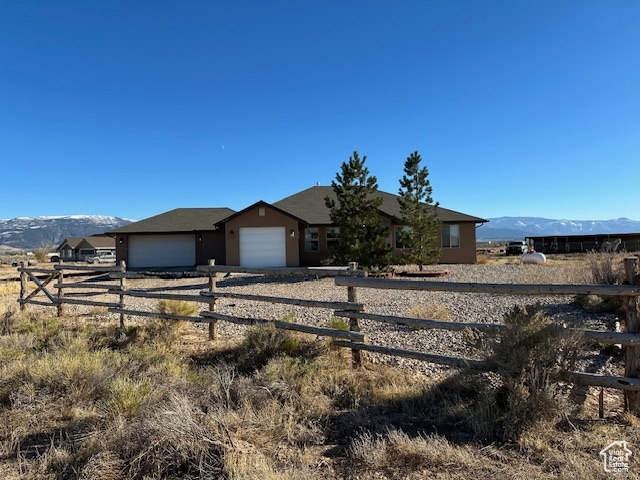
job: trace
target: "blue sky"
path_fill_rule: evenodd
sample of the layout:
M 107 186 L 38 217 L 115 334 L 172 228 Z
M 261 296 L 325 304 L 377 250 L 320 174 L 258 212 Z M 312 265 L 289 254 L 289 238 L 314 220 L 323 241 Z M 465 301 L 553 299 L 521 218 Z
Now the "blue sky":
M 640 2 L 633 0 L 588 1 L 282 1 L 70 1 L 0 0 L 0 218 L 46 215 L 98 214 L 140 219 L 178 207 L 228 207 L 239 210 L 261 199 L 271 203 L 317 183 L 328 186 L 354 150 L 367 157 L 367 164 L 382 190 L 397 193 L 405 157 L 417 149 L 429 170 L 435 198 L 445 207 L 481 217 L 516 216 L 581 219 L 640 218 Z

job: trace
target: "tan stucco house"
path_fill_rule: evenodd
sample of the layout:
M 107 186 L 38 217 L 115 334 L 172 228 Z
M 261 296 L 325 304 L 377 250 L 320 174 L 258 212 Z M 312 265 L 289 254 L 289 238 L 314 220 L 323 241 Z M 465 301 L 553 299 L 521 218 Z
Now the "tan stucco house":
M 318 266 L 340 242 L 340 229 L 331 223 L 329 211 L 325 204 L 325 196 L 336 197 L 331 186 L 315 186 L 273 203 L 261 201 L 237 212 L 227 208 L 180 208 L 109 231 L 115 238 L 117 259 L 126 261 L 130 268 L 157 267 L 190 267 L 207 263 L 209 258 L 221 265 L 260 266 Z M 476 225 L 488 220 L 438 207 L 438 214 L 443 226 L 439 242 L 443 252 L 440 263 L 476 263 Z M 404 252 L 396 237 L 397 228 L 401 228 L 398 195 L 377 191 L 384 201 L 379 210 L 381 221 L 392 230 L 389 240 L 394 254 L 398 255 Z

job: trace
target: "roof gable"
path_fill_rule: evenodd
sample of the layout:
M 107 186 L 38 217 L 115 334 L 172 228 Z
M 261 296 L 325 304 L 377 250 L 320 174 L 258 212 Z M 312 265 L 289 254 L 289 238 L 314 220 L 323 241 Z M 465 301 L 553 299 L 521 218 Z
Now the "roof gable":
M 257 207 L 263 206 L 274 210 L 282 214 L 292 218 L 297 221 L 301 223 L 307 223 L 302 219 L 289 212 L 275 206 L 264 201 L 261 200 L 240 211 L 236 212 L 229 216 L 223 219 L 216 223 L 216 227 L 232 219 L 244 214 L 249 211 Z
M 81 237 L 69 237 L 65 239 L 61 243 L 56 249 L 57 250 L 61 250 L 65 245 L 65 244 L 69 246 L 71 249 L 75 249 L 81 242 L 84 239 Z
M 212 231 L 217 229 L 214 225 L 235 212 L 228 208 L 178 208 L 173 210 L 106 232 L 110 234 L 131 233 L 170 233 L 179 232 Z

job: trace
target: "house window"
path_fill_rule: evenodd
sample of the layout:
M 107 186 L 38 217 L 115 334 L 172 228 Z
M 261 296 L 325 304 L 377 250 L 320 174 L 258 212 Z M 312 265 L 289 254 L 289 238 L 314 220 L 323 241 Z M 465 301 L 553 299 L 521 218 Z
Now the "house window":
M 340 242 L 340 227 L 326 227 L 326 231 L 327 251 L 334 251 L 338 250 Z
M 407 226 L 395 226 L 395 249 L 404 249 L 408 248 L 408 236 L 411 231 L 411 227 Z
M 319 250 L 319 228 L 305 228 L 305 251 L 310 252 L 314 252 Z
M 459 225 L 444 225 L 442 228 L 442 248 L 456 248 L 460 247 L 460 238 Z

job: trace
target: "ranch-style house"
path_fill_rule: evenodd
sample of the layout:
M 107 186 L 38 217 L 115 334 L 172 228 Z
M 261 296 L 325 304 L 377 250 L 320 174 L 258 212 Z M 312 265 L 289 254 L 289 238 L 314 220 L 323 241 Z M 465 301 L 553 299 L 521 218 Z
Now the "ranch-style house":
M 238 212 L 225 208 L 179 208 L 106 232 L 115 237 L 117 261 L 125 260 L 129 268 L 188 267 L 204 264 L 210 259 L 215 259 L 216 264 L 255 267 L 318 266 L 340 244 L 340 229 L 330 221 L 330 212 L 325 203 L 325 196 L 336 198 L 331 186 L 314 186 L 271 204 L 260 201 Z M 438 241 L 442 249 L 441 263 L 476 263 L 476 224 L 488 222 L 487 220 L 439 207 L 438 214 L 443 226 Z M 395 255 L 401 255 L 404 249 L 395 233 L 402 227 L 400 220 L 400 208 L 397 195 L 377 191 L 384 201 L 379 209 L 380 219 L 391 231 L 389 242 Z
M 84 261 L 87 256 L 103 253 L 115 253 L 115 241 L 112 236 L 104 235 L 93 235 L 86 237 L 70 237 L 65 239 L 56 249 L 61 260 L 67 262 Z

